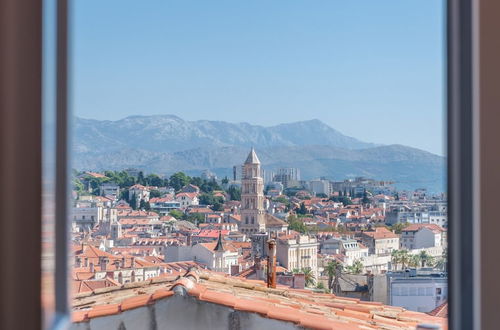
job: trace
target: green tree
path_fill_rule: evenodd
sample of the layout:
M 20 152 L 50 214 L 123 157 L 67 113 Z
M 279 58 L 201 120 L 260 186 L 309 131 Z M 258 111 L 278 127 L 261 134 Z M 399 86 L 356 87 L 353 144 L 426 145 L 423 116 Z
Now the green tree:
M 433 264 L 434 258 L 425 251 L 424 250 L 420 252 L 418 256 L 421 264 L 421 267 L 431 266 Z
M 298 215 L 299 214 L 304 215 L 308 213 L 307 208 L 306 210 L 305 204 L 303 201 L 300 205 L 300 208 L 296 211 Z
M 158 190 L 154 189 L 150 191 L 150 198 L 156 198 L 161 197 L 161 192 Z
M 305 280 L 305 286 L 308 287 L 313 287 L 315 284 L 316 280 L 313 272 L 311 268 L 310 267 L 306 267 L 306 268 L 299 269 L 295 269 L 294 268 L 293 273 L 298 274 L 304 274 Z
M 84 186 L 82 182 L 79 179 L 75 178 L 74 178 L 72 182 L 73 186 L 73 189 L 79 193 L 84 191 Z
M 316 197 L 321 198 L 327 198 L 328 197 L 327 194 L 323 193 L 318 193 L 317 192 Z
M 323 292 L 327 293 L 330 292 L 326 289 L 324 284 L 322 283 L 324 282 L 318 282 L 316 286 L 316 289 L 322 290 Z
M 391 229 L 397 234 L 401 234 L 402 230 L 411 224 L 407 223 L 409 222 L 404 222 L 406 223 L 396 223 L 391 226 Z
M 141 199 L 139 204 L 139 208 L 143 210 L 145 210 L 147 206 L 147 204 L 148 204 L 150 203 L 146 203 L 146 201 L 142 199 Z
M 325 268 L 325 270 L 328 276 L 328 288 L 332 293 L 333 289 L 334 279 L 337 275 L 340 275 L 343 270 L 343 267 L 341 263 L 336 260 L 331 260 L 333 261 L 329 261 Z
M 447 270 L 447 249 L 445 248 L 440 258 L 439 257 L 435 263 L 435 267 L 440 270 L 445 271 Z
M 311 268 L 307 267 L 308 268 L 303 268 L 302 271 L 304 273 L 305 277 L 305 285 L 308 287 L 313 287 L 315 284 L 316 280 L 313 272 Z
M 398 265 L 401 265 L 402 270 L 406 269 L 406 267 L 411 261 L 411 257 L 408 252 L 408 250 L 393 250 L 391 256 L 391 261 L 396 267 L 396 269 Z
M 289 227 L 287 227 L 291 230 L 293 230 L 301 233 L 305 233 L 307 232 L 307 228 L 303 222 L 303 221 L 294 216 L 290 216 L 288 219 Z
M 203 180 L 199 177 L 192 177 L 190 183 L 196 186 L 201 187 L 202 183 L 203 185 Z
M 221 183 L 224 185 L 228 184 L 229 182 L 229 180 L 227 176 L 226 176 L 222 179 Z
M 132 209 L 136 210 L 138 206 L 137 203 L 137 199 L 135 193 L 133 193 L 130 197 L 128 202 Z
M 149 174 L 145 179 L 146 184 L 149 185 L 153 186 L 160 187 L 164 186 L 164 180 L 159 177 L 158 175 L 154 174 Z
M 234 186 L 231 186 L 227 191 L 230 197 L 230 200 L 234 200 L 237 201 L 241 200 L 241 190 L 238 188 Z
M 411 267 L 419 267 L 420 265 L 421 260 L 419 256 L 420 255 L 411 255 L 409 259 L 409 261 L 408 265 Z
M 178 210 L 171 210 L 169 213 L 169 215 L 173 217 L 178 220 L 180 220 L 184 217 L 184 213 Z
M 199 213 L 191 213 L 184 219 L 195 224 L 205 223 L 205 217 L 203 214 Z
M 355 260 L 352 265 L 347 267 L 346 269 L 348 273 L 353 274 L 361 274 L 363 270 L 364 267 L 362 262 L 359 260 Z
M 222 190 L 222 189 L 214 179 L 210 180 L 204 180 L 200 186 L 200 190 L 205 193 L 210 193 L 214 191 L 215 190 Z
M 138 184 L 145 185 L 147 184 L 144 177 L 144 174 L 141 170 L 138 174 L 137 181 Z
M 182 172 L 177 172 L 172 175 L 169 180 L 170 184 L 171 188 L 172 186 L 178 192 L 181 188 L 190 183 L 190 179 L 187 175 Z
M 221 202 L 217 201 L 213 204 L 212 209 L 215 211 L 223 211 L 224 209 L 223 204 Z

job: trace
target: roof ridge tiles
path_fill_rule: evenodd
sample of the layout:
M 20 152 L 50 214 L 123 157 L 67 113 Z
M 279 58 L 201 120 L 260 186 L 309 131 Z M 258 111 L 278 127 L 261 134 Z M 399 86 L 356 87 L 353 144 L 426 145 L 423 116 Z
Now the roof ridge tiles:
M 148 290 L 147 285 L 157 288 L 164 282 L 156 282 L 152 280 L 141 282 L 139 286 L 133 286 L 121 285 L 110 291 L 121 290 L 130 290 L 123 293 L 124 298 L 118 304 L 98 305 L 89 310 L 76 310 L 73 316 L 73 322 L 84 322 L 96 317 L 111 315 L 150 304 L 160 299 L 171 297 L 180 291 L 174 289 L 182 285 L 186 294 L 197 300 L 229 307 L 241 311 L 252 313 L 256 313 L 269 318 L 293 323 L 307 328 L 324 329 L 346 329 L 375 328 L 393 329 L 412 328 L 418 323 L 438 323 L 446 328 L 445 319 L 438 318 L 422 313 L 405 311 L 405 309 L 381 304 L 372 304 L 357 299 L 340 297 L 330 294 L 317 295 L 307 290 L 281 289 L 270 289 L 264 286 L 262 281 L 246 281 L 230 276 L 225 276 L 209 271 L 188 271 L 183 277 L 177 276 L 172 285 L 154 290 Z M 87 308 L 89 303 L 80 304 L 78 308 Z M 100 300 L 93 298 L 89 298 L 94 303 Z M 88 297 L 88 295 L 78 295 L 78 297 Z M 140 287 L 145 289 L 136 290 Z M 101 302 L 106 299 L 101 298 Z

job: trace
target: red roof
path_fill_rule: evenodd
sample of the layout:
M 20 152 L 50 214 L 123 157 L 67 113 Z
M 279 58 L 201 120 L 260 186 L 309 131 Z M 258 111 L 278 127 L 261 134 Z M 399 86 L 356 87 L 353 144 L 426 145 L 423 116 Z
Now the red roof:
M 399 235 L 396 234 L 384 227 L 376 227 L 374 231 L 366 231 L 362 233 L 365 236 L 372 237 L 370 238 L 377 239 L 395 238 L 399 238 Z
M 192 236 L 200 237 L 213 238 L 218 238 L 220 230 L 214 230 L 209 229 L 205 230 L 201 230 L 198 234 Z M 222 235 L 228 235 L 230 231 L 228 230 L 222 230 Z
M 435 232 L 444 232 L 445 230 L 441 227 L 435 224 L 410 224 L 410 225 L 406 227 L 401 231 L 415 232 L 421 230 L 422 228 L 426 228 L 431 230 Z

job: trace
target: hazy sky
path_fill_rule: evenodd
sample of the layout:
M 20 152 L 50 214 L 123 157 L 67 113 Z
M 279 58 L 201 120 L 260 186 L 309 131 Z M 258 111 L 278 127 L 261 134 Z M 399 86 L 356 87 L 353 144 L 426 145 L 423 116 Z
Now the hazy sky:
M 82 117 L 113 120 L 136 114 L 174 114 L 188 120 L 209 119 L 236 122 L 242 121 L 268 126 L 280 123 L 318 118 L 345 134 L 370 142 L 387 144 L 400 143 L 443 155 L 444 136 L 444 9 L 442 0 L 258 0 L 202 0 L 194 1 L 146 0 L 74 0 L 73 33 L 73 101 L 75 114 Z

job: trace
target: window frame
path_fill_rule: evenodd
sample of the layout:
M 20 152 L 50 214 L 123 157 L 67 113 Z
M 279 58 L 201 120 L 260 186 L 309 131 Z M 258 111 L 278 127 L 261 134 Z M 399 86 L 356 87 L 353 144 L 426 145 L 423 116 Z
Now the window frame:
M 452 329 L 475 329 L 499 323 L 500 313 L 485 313 L 481 307 L 489 310 L 496 307 L 493 297 L 500 289 L 490 283 L 480 286 L 480 280 L 491 274 L 498 274 L 498 265 L 482 263 L 480 252 L 484 253 L 483 260 L 494 257 L 494 249 L 484 249 L 485 245 L 495 246 L 495 242 L 485 229 L 488 219 L 483 217 L 480 227 L 480 216 L 496 210 L 493 200 L 486 193 L 493 192 L 487 180 L 498 182 L 499 175 L 490 169 L 500 164 L 494 142 L 479 144 L 480 137 L 499 136 L 492 122 L 499 123 L 499 118 L 494 113 L 500 102 L 486 86 L 498 85 L 500 75 L 498 61 L 488 55 L 488 50 L 497 55 L 492 36 L 500 24 L 493 17 L 500 8 L 497 0 L 448 0 L 446 5 L 447 17 L 447 41 L 448 185 L 449 229 L 449 324 Z M 4 180 L 0 201 L 7 200 L 12 203 L 3 203 L 0 209 L 2 215 L 15 214 L 21 203 L 29 203 L 34 211 L 21 208 L 27 217 L 25 221 L 5 223 L 5 231 L 1 232 L 2 244 L 9 243 L 9 248 L 4 250 L 8 268 L 15 267 L 18 251 L 23 251 L 24 273 L 16 273 L 16 282 L 8 270 L 0 273 L 0 283 L 8 283 L 11 288 L 4 291 L 0 299 L 6 308 L 1 308 L 0 327 L 11 328 L 21 321 L 41 325 L 40 280 L 32 275 L 39 271 L 41 260 L 40 246 L 27 244 L 35 234 L 34 242 L 39 241 L 41 230 L 41 136 L 42 38 L 42 1 L 0 0 L 0 48 L 9 50 L 0 53 L 0 126 L 2 135 L 0 173 L 8 173 L 22 183 L 28 176 L 31 192 L 26 192 L 22 199 L 9 196 L 16 188 L 11 180 Z M 69 159 L 68 64 L 68 0 L 57 0 L 57 77 L 56 230 L 56 266 L 54 275 L 56 280 L 56 322 L 52 328 L 59 328 L 70 320 L 67 259 L 69 235 L 68 217 L 69 175 L 70 163 Z M 17 241 L 8 235 L 22 230 L 25 239 Z M 23 164 L 25 179 L 15 169 L 16 165 Z M 22 127 L 23 139 L 11 127 Z M 490 221 L 487 226 L 499 227 Z M 31 38 L 19 38 L 27 34 Z M 25 230 L 28 223 L 31 231 Z M 482 33 L 479 41 L 479 28 Z

